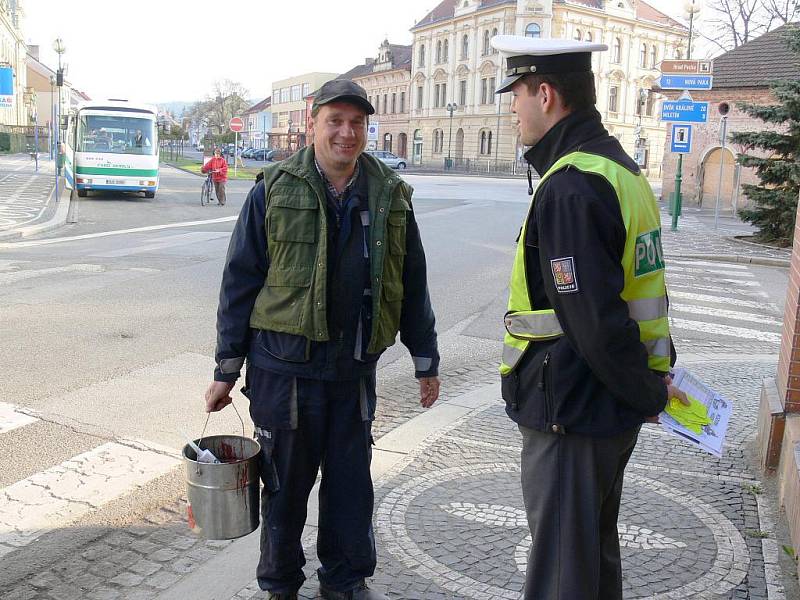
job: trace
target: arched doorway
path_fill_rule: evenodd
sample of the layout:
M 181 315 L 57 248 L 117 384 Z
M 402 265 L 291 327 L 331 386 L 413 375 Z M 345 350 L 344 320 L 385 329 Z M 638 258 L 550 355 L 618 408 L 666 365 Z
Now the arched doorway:
M 464 133 L 463 129 L 459 128 L 456 134 L 455 154 L 454 154 L 456 161 L 462 161 L 463 159 Z
M 385 151 L 392 152 L 392 141 L 393 141 L 391 133 L 387 133 L 384 135 L 383 144 L 383 150 Z
M 722 170 L 719 209 L 728 211 L 732 209 L 732 204 L 735 176 L 735 157 L 729 149 L 724 149 L 717 147 L 707 154 L 702 165 L 702 194 L 700 200 L 701 205 L 705 207 L 712 207 L 716 206 L 717 191 L 720 180 L 720 164 L 722 161 Z
M 412 163 L 416 165 L 420 165 L 422 160 L 423 142 L 422 133 L 420 129 L 416 129 L 414 133 L 413 140 L 413 146 Z
M 407 157 L 407 137 L 405 133 L 400 133 L 398 136 L 397 152 L 398 156 L 405 158 Z

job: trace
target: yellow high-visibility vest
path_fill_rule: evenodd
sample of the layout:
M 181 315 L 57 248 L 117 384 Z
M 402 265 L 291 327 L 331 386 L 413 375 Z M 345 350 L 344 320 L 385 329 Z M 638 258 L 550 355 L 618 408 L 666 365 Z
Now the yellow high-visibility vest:
M 638 323 L 641 341 L 648 353 L 648 366 L 653 370 L 667 372 L 670 365 L 670 341 L 660 217 L 657 204 L 650 185 L 643 175 L 633 173 L 621 165 L 606 157 L 584 152 L 573 152 L 557 160 L 542 177 L 537 192 L 542 188 L 541 184 L 552 174 L 566 167 L 605 177 L 616 193 L 627 234 L 621 265 L 624 272 L 624 285 L 620 296 L 627 303 L 630 317 Z M 506 331 L 500 373 L 504 375 L 510 374 L 522 358 L 532 341 L 543 341 L 564 335 L 556 314 L 552 309 L 534 310 L 528 292 L 525 259 L 525 239 L 527 223 L 536 199 L 535 193 L 519 238 L 510 279 L 508 309 L 505 318 Z

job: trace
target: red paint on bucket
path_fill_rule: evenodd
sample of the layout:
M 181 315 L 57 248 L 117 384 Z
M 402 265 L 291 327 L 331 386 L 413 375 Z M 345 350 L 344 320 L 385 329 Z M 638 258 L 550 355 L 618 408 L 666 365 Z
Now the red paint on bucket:
M 194 529 L 196 528 L 196 523 L 193 512 L 191 504 L 187 504 L 187 510 L 188 524 L 189 528 L 193 530 Z

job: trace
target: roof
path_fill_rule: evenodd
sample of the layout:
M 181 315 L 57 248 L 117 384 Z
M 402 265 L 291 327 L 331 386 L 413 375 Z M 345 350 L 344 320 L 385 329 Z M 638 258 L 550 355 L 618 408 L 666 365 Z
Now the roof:
M 271 107 L 271 96 L 270 96 L 255 104 L 244 111 L 244 114 L 248 114 L 260 112 L 267 109 Z
M 786 34 L 800 28 L 800 22 L 782 26 L 742 45 L 714 59 L 713 68 L 713 88 L 768 87 L 771 81 L 782 80 L 800 79 L 800 56 L 790 50 L 785 40 Z
M 686 29 L 684 25 L 647 3 L 640 0 L 635 4 L 636 10 L 636 18 L 647 21 L 666 25 L 677 28 Z M 560 4 L 578 4 L 600 10 L 604 9 L 605 0 L 556 0 Z
M 408 45 L 388 44 L 391 51 L 392 66 L 390 70 L 405 69 L 410 71 L 412 59 L 412 46 Z M 366 62 L 361 64 L 338 76 L 337 79 L 346 79 L 351 80 L 372 74 L 376 61 L 369 58 Z
M 412 27 L 412 31 L 418 28 L 426 26 L 441 21 L 447 20 L 453 18 L 455 14 L 455 6 L 462 0 L 444 0 Z M 478 10 L 504 4 L 516 4 L 516 0 L 479 0 Z

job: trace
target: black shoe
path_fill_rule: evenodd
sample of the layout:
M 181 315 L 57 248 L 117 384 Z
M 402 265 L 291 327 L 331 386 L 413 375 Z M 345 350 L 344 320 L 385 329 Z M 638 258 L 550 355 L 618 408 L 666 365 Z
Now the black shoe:
M 331 590 L 320 584 L 320 595 L 326 600 L 389 600 L 388 596 L 368 588 L 366 582 L 362 580 L 356 587 L 344 592 L 338 592 Z
M 296 592 L 290 593 L 286 593 L 268 592 L 267 600 L 298 600 L 298 596 Z

